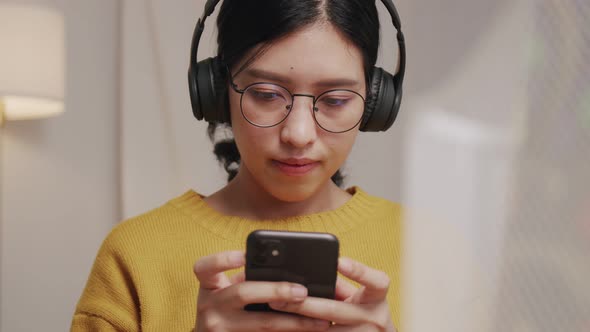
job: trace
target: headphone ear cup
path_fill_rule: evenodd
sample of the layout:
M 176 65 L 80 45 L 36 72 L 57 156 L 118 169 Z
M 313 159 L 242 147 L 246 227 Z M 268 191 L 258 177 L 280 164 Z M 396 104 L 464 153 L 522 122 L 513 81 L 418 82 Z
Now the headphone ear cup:
M 215 114 L 217 122 L 224 123 L 231 123 L 231 119 L 229 110 L 228 89 L 228 76 L 227 67 L 219 57 L 215 57 L 212 61 L 212 67 L 211 65 L 212 73 L 213 89 L 215 93 L 215 100 L 217 105 Z
M 370 89 L 367 97 L 363 119 L 359 130 L 367 132 L 370 131 L 375 132 L 380 131 L 384 131 L 391 127 L 397 115 L 401 101 L 401 90 L 397 95 L 395 80 L 394 76 L 378 67 L 374 67 L 371 77 Z
M 197 79 L 197 68 L 191 64 L 189 67 L 188 74 L 188 78 L 189 92 L 191 104 L 192 109 L 194 117 L 198 120 L 203 120 L 203 114 L 202 109 L 200 104 L 198 88 Z
M 194 116 L 199 120 L 203 119 L 208 122 L 229 122 L 229 116 L 227 88 L 227 72 L 218 57 L 204 59 L 195 64 L 197 66 L 189 68 L 189 87 L 193 112 Z
M 365 108 L 360 128 L 361 131 L 372 131 L 373 124 L 371 122 L 372 116 L 377 106 L 377 101 L 379 96 L 379 92 L 381 88 L 382 71 L 375 66 L 371 74 L 370 84 L 365 104 Z

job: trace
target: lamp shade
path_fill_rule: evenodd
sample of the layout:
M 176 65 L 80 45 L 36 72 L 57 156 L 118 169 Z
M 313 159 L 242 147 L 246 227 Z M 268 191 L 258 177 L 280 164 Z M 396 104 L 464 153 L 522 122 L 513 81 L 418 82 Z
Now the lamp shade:
M 56 8 L 46 6 L 30 4 L 6 3 L 0 2 L 0 114 L 6 120 L 18 120 L 47 117 L 58 114 L 64 111 L 64 81 L 65 55 L 64 22 L 63 14 Z

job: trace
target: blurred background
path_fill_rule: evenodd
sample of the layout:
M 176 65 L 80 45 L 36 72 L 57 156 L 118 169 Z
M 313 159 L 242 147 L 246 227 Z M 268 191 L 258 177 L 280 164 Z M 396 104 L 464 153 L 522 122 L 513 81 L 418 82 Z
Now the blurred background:
M 583 0 L 397 0 L 409 53 L 402 109 L 393 127 L 386 133 L 361 134 L 344 169 L 347 185 L 358 185 L 369 192 L 402 203 L 406 208 L 402 331 L 590 331 L 590 37 L 590 2 Z M 186 80 L 190 42 L 195 22 L 202 12 L 205 0 L 84 0 L 0 0 L 0 99 L 4 98 L 5 120 L 0 128 L 0 280 L 1 286 L 0 331 L 66 331 L 99 246 L 110 229 L 122 220 L 155 207 L 191 188 L 208 195 L 225 184 L 225 174 L 214 159 L 205 124 L 192 118 Z M 59 102 L 57 116 L 17 121 L 6 94 L 23 92 Z M 379 65 L 394 73 L 397 60 L 396 33 L 380 3 L 382 36 Z M 207 22 L 198 59 L 214 56 L 216 13 Z M 25 47 L 27 56 L 14 56 L 17 47 Z

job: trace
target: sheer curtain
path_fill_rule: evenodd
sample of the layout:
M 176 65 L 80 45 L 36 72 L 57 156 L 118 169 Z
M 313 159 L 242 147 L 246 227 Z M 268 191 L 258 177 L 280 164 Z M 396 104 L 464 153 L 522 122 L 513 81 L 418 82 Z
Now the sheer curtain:
M 589 262 L 590 252 L 590 33 L 587 28 L 590 17 L 590 2 L 582 0 L 536 1 L 533 7 L 533 51 L 527 84 L 528 112 L 527 135 L 516 165 L 517 175 L 513 197 L 514 202 L 511 210 L 503 248 L 498 300 L 494 317 L 494 330 L 513 331 L 587 331 L 590 327 L 590 266 Z
M 590 256 L 590 98 L 589 70 L 590 40 L 586 27 L 590 14 L 588 1 L 520 1 L 507 2 L 455 1 L 438 4 L 428 1 L 409 4 L 410 18 L 421 22 L 410 26 L 409 41 L 414 40 L 416 80 L 411 85 L 410 109 L 413 114 L 407 134 L 404 164 L 404 201 L 409 208 L 406 239 L 406 329 L 411 331 L 586 331 L 590 326 L 590 266 L 587 261 Z
M 204 1 L 176 1 L 172 4 L 165 1 L 135 1 L 123 1 L 122 20 L 122 46 L 121 73 L 122 77 L 121 118 L 122 148 L 121 155 L 122 171 L 121 180 L 124 218 L 133 216 L 155 207 L 191 188 L 209 195 L 223 184 L 225 179 L 213 156 L 212 147 L 206 136 L 206 124 L 195 120 L 191 112 L 186 76 L 188 67 L 190 42 L 194 25 L 204 5 Z M 203 37 L 203 57 L 212 55 L 214 29 L 210 25 Z M 208 25 L 214 24 L 212 19 Z

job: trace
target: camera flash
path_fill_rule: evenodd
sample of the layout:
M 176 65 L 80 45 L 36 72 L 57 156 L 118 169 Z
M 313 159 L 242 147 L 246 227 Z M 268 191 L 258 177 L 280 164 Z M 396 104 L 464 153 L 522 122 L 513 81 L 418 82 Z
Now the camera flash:
M 273 250 L 271 254 L 275 257 L 279 255 L 279 251 L 275 249 L 276 250 Z

